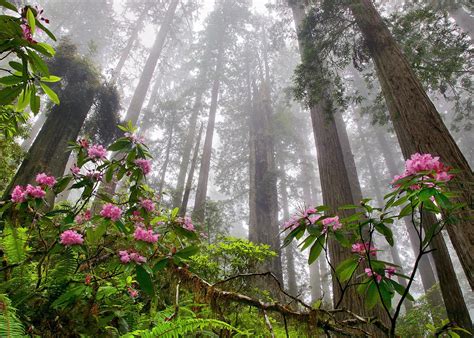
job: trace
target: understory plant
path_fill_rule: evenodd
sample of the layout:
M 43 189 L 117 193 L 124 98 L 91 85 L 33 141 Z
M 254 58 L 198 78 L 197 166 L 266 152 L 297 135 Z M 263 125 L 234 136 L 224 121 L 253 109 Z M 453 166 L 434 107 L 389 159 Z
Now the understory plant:
M 284 231 L 288 232 L 283 245 L 287 245 L 298 239 L 301 250 L 309 249 L 308 263 L 312 264 L 322 253 L 330 266 L 335 283 L 341 292 L 341 297 L 335 301 L 335 309 L 340 304 L 348 289 L 354 287 L 363 295 L 366 306 L 370 309 L 377 305 L 383 308 L 390 320 L 390 326 L 387 333 L 392 337 L 396 336 L 397 324 L 403 302 L 407 300 L 415 301 L 410 291 L 422 257 L 432 251 L 430 245 L 435 236 L 440 236 L 443 229 L 457 222 L 458 211 L 464 206 L 452 201 L 456 194 L 448 190 L 447 182 L 455 178 L 455 172 L 443 164 L 437 156 L 415 153 L 406 161 L 404 173 L 394 178 L 392 184 L 393 190 L 384 197 L 386 204 L 382 207 L 372 207 L 369 199 L 363 199 L 359 205 L 346 205 L 339 208 L 341 210 L 352 210 L 351 214 L 343 218 L 325 213 L 329 208 L 322 206 L 308 208 L 295 215 L 284 224 Z M 382 251 L 375 246 L 374 235 L 378 232 L 391 247 L 396 243 L 391 228 L 396 220 L 410 216 L 413 227 L 420 241 L 415 256 L 415 261 L 411 270 L 407 275 L 400 273 L 401 266 L 377 259 L 377 252 Z M 336 241 L 343 247 L 350 248 L 353 256 L 335 266 L 329 258 L 328 241 Z M 457 336 L 456 331 L 467 332 L 453 323 L 448 324 L 443 322 L 437 332 Z M 436 221 L 432 224 L 426 224 L 422 218 L 428 213 L 436 214 Z M 392 278 L 396 276 L 407 280 L 407 288 Z M 396 292 L 400 295 L 399 300 L 394 302 Z

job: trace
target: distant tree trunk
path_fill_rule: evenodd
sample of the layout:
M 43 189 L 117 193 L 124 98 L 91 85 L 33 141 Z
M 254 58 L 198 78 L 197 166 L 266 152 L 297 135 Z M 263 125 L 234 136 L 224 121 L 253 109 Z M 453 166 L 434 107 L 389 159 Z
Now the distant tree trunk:
M 442 161 L 455 168 L 460 170 L 455 180 L 449 183 L 450 188 L 461 193 L 459 201 L 467 204 L 459 221 L 456 225 L 448 225 L 447 229 L 454 247 L 459 257 L 472 290 L 474 286 L 474 228 L 470 219 L 473 215 L 473 202 L 472 189 L 470 185 L 473 181 L 473 173 L 467 161 L 448 131 L 435 107 L 429 98 L 405 57 L 384 22 L 375 8 L 371 0 L 354 0 L 349 6 L 362 33 L 375 64 L 378 77 L 403 154 L 406 159 L 416 152 L 432 153 L 441 157 Z
M 310 109 L 313 129 L 316 142 L 317 154 L 323 199 L 324 204 L 331 209 L 327 212 L 333 215 L 337 214 L 342 217 L 347 217 L 355 212 L 351 210 L 337 210 L 341 205 L 354 204 L 349 177 L 345 164 L 343 151 L 338 134 L 330 97 L 329 88 L 323 88 L 320 94 L 321 100 Z M 345 308 L 362 315 L 375 315 L 388 325 L 388 316 L 379 309 L 367 310 L 363 297 L 357 292 L 356 288 L 348 288 L 344 294 L 342 288 L 337 279 L 333 277 L 333 294 L 334 306 L 338 308 Z M 331 263 L 335 266 L 352 256 L 351 249 L 342 247 L 334 238 L 329 238 L 328 245 Z M 305 16 L 303 3 L 291 0 L 289 3 L 298 33 Z M 301 55 L 303 53 L 305 41 L 298 35 Z
M 462 5 L 452 5 L 448 10 L 450 16 L 454 19 L 456 23 L 471 39 L 471 43 L 474 42 L 474 20 L 470 14 L 463 9 Z
M 270 264 L 269 268 L 281 282 L 282 278 L 282 270 L 280 256 L 280 246 L 278 220 L 278 208 L 277 175 L 275 163 L 274 144 L 274 139 L 271 120 L 272 118 L 272 112 L 269 89 L 265 81 L 256 95 L 253 122 L 255 130 L 255 212 L 256 227 L 255 237 L 248 237 L 252 242 L 268 244 L 272 250 L 277 253 L 277 257 L 273 258 Z
M 174 207 L 178 206 L 181 200 L 184 188 L 185 181 L 189 163 L 191 155 L 192 147 L 195 137 L 195 131 L 198 119 L 199 114 L 202 106 L 202 102 L 203 92 L 201 88 L 197 88 L 196 91 L 197 91 L 194 104 L 192 110 L 192 114 L 189 120 L 188 132 L 183 148 L 183 152 L 180 165 L 176 187 L 173 193 L 173 205 Z
M 53 107 L 40 131 L 34 141 L 21 165 L 6 192 L 6 195 L 10 193 L 11 187 L 18 185 L 35 184 L 35 180 L 36 174 L 43 172 L 58 177 L 63 175 L 67 163 L 71 152 L 68 148 L 68 142 L 76 140 L 83 124 L 92 105 L 95 93 L 94 86 L 90 86 L 82 81 L 69 81 L 64 91 L 58 93 L 62 104 L 53 106 Z M 50 204 L 55 200 L 51 194 L 47 199 Z
M 323 298 L 323 296 L 321 286 L 322 285 L 321 281 L 320 264 L 319 259 L 309 266 L 310 272 L 310 278 L 311 298 L 311 302 L 313 303 Z
M 118 62 L 114 70 L 113 70 L 111 82 L 116 82 L 120 75 L 123 67 L 130 53 L 135 42 L 136 41 L 144 20 L 147 14 L 148 10 L 148 5 L 136 20 L 134 29 L 133 30 L 127 41 L 127 43 L 123 50 L 121 54 Z
M 192 183 L 199 152 L 202 134 L 203 128 L 203 124 L 201 123 L 200 129 L 195 145 L 194 153 L 192 158 L 191 165 L 187 179 L 184 193 L 183 198 L 183 199 L 180 210 L 180 216 L 184 217 L 186 213 L 188 201 L 190 193 L 192 187 Z
M 125 121 L 130 121 L 134 124 L 136 124 L 143 106 L 145 98 L 149 88 L 157 63 L 162 51 L 165 42 L 171 27 L 179 0 L 172 0 L 168 8 L 158 34 L 157 35 L 153 46 L 144 67 L 138 83 L 126 114 Z
M 165 159 L 162 168 L 160 177 L 159 188 L 159 195 L 161 196 L 163 190 L 167 169 L 169 162 L 170 153 L 172 145 L 172 141 L 175 122 L 175 115 L 173 115 L 172 120 L 169 127 L 169 131 L 167 144 L 166 148 Z
M 39 132 L 44 124 L 47 118 L 47 116 L 46 112 L 40 112 L 37 119 L 33 125 L 31 130 L 28 135 L 28 138 L 24 140 L 21 146 L 24 151 L 28 151 Z
M 202 157 L 197 188 L 193 213 L 193 219 L 198 222 L 202 223 L 205 219 L 205 209 L 209 176 L 211 155 L 212 155 L 212 146 L 218 102 L 219 91 L 224 59 L 224 47 L 221 41 L 218 52 L 211 96 L 211 102 L 205 140 Z
M 287 262 L 286 269 L 287 267 L 287 280 L 288 290 L 291 295 L 296 296 L 298 291 L 297 287 L 295 266 L 293 250 L 293 242 L 285 248 L 285 254 Z M 280 164 L 279 168 L 280 178 L 280 185 L 281 207 L 283 210 L 283 217 L 286 222 L 290 217 L 287 186 L 286 172 L 283 159 L 280 158 Z M 319 285 L 319 282 L 316 283 Z
M 326 261 L 324 258 L 320 258 L 319 260 L 318 258 L 319 263 L 319 267 L 321 279 L 322 288 L 323 292 L 323 300 L 325 304 L 331 304 L 331 299 L 332 301 L 331 294 L 330 286 L 331 282 L 330 280 L 331 276 L 331 272 L 330 272 Z

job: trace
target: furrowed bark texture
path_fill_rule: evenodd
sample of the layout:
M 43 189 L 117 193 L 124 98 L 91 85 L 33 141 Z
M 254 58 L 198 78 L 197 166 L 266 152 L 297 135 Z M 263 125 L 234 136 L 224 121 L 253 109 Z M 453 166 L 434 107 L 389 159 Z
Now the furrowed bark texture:
M 439 156 L 443 162 L 452 167 L 460 170 L 455 180 L 451 181 L 449 185 L 453 191 L 459 191 L 461 195 L 458 201 L 466 204 L 461 217 L 461 221 L 454 225 L 449 225 L 447 229 L 471 287 L 474 288 L 474 243 L 473 210 L 473 198 L 472 191 L 473 173 L 467 161 L 447 129 L 435 107 L 430 100 L 407 60 L 374 6 L 372 0 L 353 0 L 349 7 L 361 32 L 365 38 L 365 42 L 375 64 L 377 73 L 389 111 L 391 119 L 405 159 L 409 158 L 414 152 L 429 153 Z

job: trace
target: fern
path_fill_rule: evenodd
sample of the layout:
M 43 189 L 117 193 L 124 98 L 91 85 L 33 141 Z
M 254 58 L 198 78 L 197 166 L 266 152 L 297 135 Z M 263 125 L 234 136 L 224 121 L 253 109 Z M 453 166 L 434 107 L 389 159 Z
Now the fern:
M 16 309 L 11 306 L 11 302 L 9 298 L 4 294 L 0 294 L 0 337 L 4 337 L 8 338 L 13 337 L 26 337 L 24 329 L 22 324 L 16 315 Z
M 10 225 L 6 225 L 4 232 L 4 235 L 2 245 L 9 263 L 13 264 L 22 262 L 26 257 L 25 247 L 27 238 L 26 234 L 27 228 L 15 228 Z
M 124 338 L 129 338 L 137 336 L 145 338 L 159 337 L 166 338 L 182 337 L 184 334 L 203 332 L 209 330 L 220 330 L 222 329 L 232 331 L 242 336 L 250 336 L 250 334 L 241 331 L 229 324 L 215 319 L 191 318 L 184 318 L 169 322 L 165 321 L 161 322 L 159 325 L 151 330 L 138 330 L 122 336 Z

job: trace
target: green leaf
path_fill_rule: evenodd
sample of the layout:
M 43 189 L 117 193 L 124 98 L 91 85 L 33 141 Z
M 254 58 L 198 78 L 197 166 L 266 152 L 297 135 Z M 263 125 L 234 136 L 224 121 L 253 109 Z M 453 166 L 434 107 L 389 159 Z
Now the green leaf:
M 60 77 L 52 75 L 49 76 L 41 77 L 40 81 L 41 80 L 43 82 L 47 82 L 51 83 L 58 82 L 62 79 Z
M 7 76 L 0 78 L 0 84 L 7 86 L 10 86 L 15 85 L 21 83 L 23 83 L 24 79 L 20 76 L 10 75 L 8 76 Z
M 173 219 L 177 216 L 179 212 L 179 207 L 178 209 L 177 207 L 173 209 L 171 213 L 171 218 Z
M 153 270 L 155 273 L 160 270 L 165 269 L 163 268 L 167 267 L 169 261 L 168 257 L 164 257 L 157 262 L 153 268 Z
M 44 54 L 51 57 L 55 55 L 56 52 L 55 52 L 54 48 L 50 45 L 46 43 L 40 42 L 39 42 L 34 46 L 38 46 L 42 48 L 45 52 L 42 53 Z
M 353 258 L 350 258 L 340 263 L 336 269 L 336 272 L 340 281 L 343 282 L 349 280 L 357 268 L 358 264 L 358 261 Z
M 398 294 L 403 295 L 404 291 L 405 293 L 406 288 L 394 280 L 390 279 L 389 281 L 392 285 L 394 288 L 394 289 Z M 414 297 L 409 293 L 408 293 L 406 297 L 407 299 L 411 301 L 415 301 Z
M 27 85 L 19 95 L 16 107 L 17 111 L 23 111 L 30 102 L 31 92 L 31 91 Z
M 23 65 L 21 63 L 14 61 L 10 61 L 9 64 L 13 69 L 17 71 L 22 73 L 23 71 Z
M 400 219 L 406 216 L 411 215 L 413 211 L 413 206 L 412 208 L 411 204 L 407 204 L 400 212 L 398 216 L 399 220 Z
M 34 15 L 31 9 L 29 8 L 28 7 L 26 15 L 28 24 L 30 27 L 32 35 L 33 34 L 35 33 L 36 25 L 36 20 Z
M 302 251 L 309 247 L 314 241 L 315 240 L 318 238 L 319 234 L 315 233 L 316 234 L 312 234 L 306 237 L 299 246 L 301 247 L 300 250 Z
M 437 190 L 434 188 L 425 188 L 420 191 L 418 196 L 419 196 L 420 201 L 424 201 L 428 200 L 433 196 L 437 194 Z
M 38 54 L 31 50 L 28 50 L 28 54 L 30 58 L 30 62 L 35 70 L 35 71 L 40 73 L 44 76 L 49 76 L 49 72 L 48 68 L 46 64 L 41 58 Z
M 52 34 L 50 30 L 45 27 L 40 21 L 36 21 L 38 22 L 36 23 L 38 27 L 48 35 L 53 41 L 57 41 L 56 37 Z
M 49 98 L 56 104 L 59 104 L 59 99 L 56 93 L 48 86 L 42 82 L 40 82 L 40 85 L 41 87 Z
M 308 264 L 311 265 L 319 256 L 323 248 L 325 240 L 325 236 L 321 234 L 312 246 L 310 250 L 308 261 Z
M 4 7 L 13 11 L 18 12 L 17 8 L 12 4 L 5 0 L 0 0 L 0 6 Z
M 0 105 L 7 105 L 9 104 L 16 99 L 22 90 L 22 86 L 18 85 L 17 86 L 7 87 L 0 90 Z
M 366 302 L 366 306 L 368 309 L 372 309 L 377 303 L 379 299 L 378 290 L 377 292 L 377 287 L 374 281 L 372 280 L 367 288 L 366 293 L 366 299 L 365 297 Z
M 152 278 L 146 270 L 146 269 L 139 265 L 136 265 L 136 278 L 140 286 L 141 290 L 150 295 L 153 295 L 154 293 Z
M 124 149 L 128 147 L 130 147 L 131 143 L 130 140 L 129 140 L 125 138 L 119 138 L 118 140 L 111 144 L 108 148 L 109 151 L 119 151 Z
M 439 193 L 435 195 L 435 199 L 439 206 L 444 209 L 448 209 L 452 207 L 452 203 L 451 202 L 444 194 L 440 193 Z
M 391 247 L 392 246 L 394 245 L 393 234 L 390 228 L 386 226 L 386 225 L 382 223 L 379 223 L 375 225 L 375 228 L 379 233 L 383 235 Z
M 176 256 L 182 259 L 187 259 L 192 256 L 199 252 L 199 247 L 197 246 L 189 246 L 185 248 L 177 252 L 176 252 L 175 256 Z

